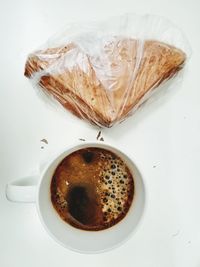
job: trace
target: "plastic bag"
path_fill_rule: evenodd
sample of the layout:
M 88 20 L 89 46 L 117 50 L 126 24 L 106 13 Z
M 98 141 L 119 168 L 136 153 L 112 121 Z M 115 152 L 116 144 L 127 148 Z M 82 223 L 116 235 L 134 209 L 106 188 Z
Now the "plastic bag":
M 27 60 L 25 68 L 25 75 L 31 79 L 34 85 L 38 85 L 47 93 L 59 102 L 68 110 L 77 116 L 87 120 L 99 126 L 111 127 L 133 113 L 156 89 L 167 80 L 177 74 L 184 66 L 190 52 L 189 44 L 180 30 L 167 20 L 158 16 L 148 15 L 141 16 L 130 14 L 112 18 L 102 22 L 79 23 L 70 25 L 63 31 L 55 35 L 44 45 L 38 50 L 30 54 Z

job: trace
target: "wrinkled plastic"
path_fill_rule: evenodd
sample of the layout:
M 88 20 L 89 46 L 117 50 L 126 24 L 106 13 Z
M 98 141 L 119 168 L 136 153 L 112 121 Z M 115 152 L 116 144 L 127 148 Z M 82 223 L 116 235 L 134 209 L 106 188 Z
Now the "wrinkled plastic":
M 71 24 L 63 31 L 55 35 L 50 39 L 38 50 L 29 55 L 26 64 L 25 75 L 30 78 L 34 85 L 39 85 L 44 91 L 50 95 L 78 117 L 85 119 L 99 126 L 110 127 L 129 116 L 145 101 L 151 96 L 152 92 L 166 81 L 173 77 L 183 68 L 190 53 L 190 47 L 182 32 L 168 20 L 157 16 L 149 15 L 141 16 L 130 14 L 112 18 L 102 22 L 95 22 Z

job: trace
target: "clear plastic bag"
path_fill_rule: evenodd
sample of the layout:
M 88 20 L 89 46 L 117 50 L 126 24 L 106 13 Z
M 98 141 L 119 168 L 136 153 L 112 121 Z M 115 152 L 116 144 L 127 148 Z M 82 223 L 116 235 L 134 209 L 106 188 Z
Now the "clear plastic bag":
M 47 93 L 63 105 L 67 109 L 79 117 L 87 120 L 99 126 L 110 127 L 123 120 L 130 115 L 151 95 L 153 91 L 166 81 L 173 77 L 183 68 L 190 53 L 190 47 L 182 32 L 169 21 L 161 17 L 150 15 L 141 16 L 131 14 L 127 14 L 122 16 L 111 18 L 102 22 L 95 22 L 71 24 L 63 31 L 55 35 L 50 39 L 38 50 L 30 54 L 27 60 L 25 68 L 25 75 L 31 79 L 34 85 L 38 85 Z

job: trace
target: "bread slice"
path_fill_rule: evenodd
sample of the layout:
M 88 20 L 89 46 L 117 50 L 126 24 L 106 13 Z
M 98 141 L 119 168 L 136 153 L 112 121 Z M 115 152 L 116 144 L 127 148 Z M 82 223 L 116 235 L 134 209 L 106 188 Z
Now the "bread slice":
M 168 79 L 178 72 L 183 66 L 186 59 L 185 53 L 179 49 L 167 44 L 153 40 L 148 40 L 144 41 L 118 37 L 113 37 L 111 40 L 101 41 L 93 51 L 86 50 L 75 43 L 70 43 L 65 46 L 38 51 L 28 57 L 25 68 L 25 76 L 37 79 L 39 85 L 55 97 L 65 108 L 69 110 L 77 116 L 88 120 L 98 125 L 109 127 L 125 118 L 138 104 L 141 104 L 146 94 L 155 88 L 164 81 Z

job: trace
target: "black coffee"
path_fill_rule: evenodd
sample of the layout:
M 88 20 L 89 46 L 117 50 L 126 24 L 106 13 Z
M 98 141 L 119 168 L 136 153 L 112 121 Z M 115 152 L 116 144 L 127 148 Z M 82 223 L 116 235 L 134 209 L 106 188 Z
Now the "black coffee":
M 71 225 L 79 229 L 96 231 L 108 228 L 114 225 L 124 218 L 130 208 L 134 194 L 134 183 L 132 175 L 127 166 L 122 159 L 113 153 L 105 149 L 89 147 L 85 149 L 81 149 L 67 156 L 58 166 L 53 176 L 51 183 L 51 200 L 54 207 L 62 219 Z

